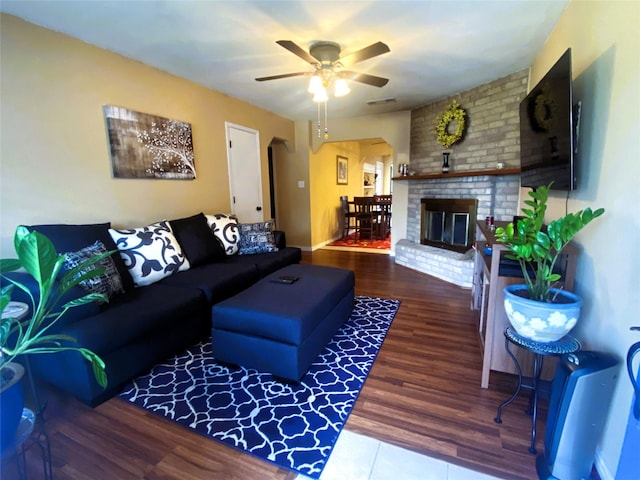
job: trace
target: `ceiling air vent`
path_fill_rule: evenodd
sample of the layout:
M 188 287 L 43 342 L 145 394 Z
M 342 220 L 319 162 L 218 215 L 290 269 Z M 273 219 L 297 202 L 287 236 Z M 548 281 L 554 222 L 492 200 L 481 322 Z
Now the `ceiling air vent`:
M 371 106 L 387 104 L 396 102 L 396 98 L 392 97 L 392 98 L 381 99 L 377 100 L 371 100 L 366 102 L 367 105 Z

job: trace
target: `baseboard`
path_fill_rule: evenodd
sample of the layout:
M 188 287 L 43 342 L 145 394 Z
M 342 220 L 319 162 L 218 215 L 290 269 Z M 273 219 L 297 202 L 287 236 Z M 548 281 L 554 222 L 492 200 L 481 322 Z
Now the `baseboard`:
M 313 248 L 308 246 L 292 245 L 286 245 L 289 247 L 293 247 L 301 249 L 303 251 L 313 251 Z
M 322 242 L 311 247 L 311 251 L 314 251 L 322 248 L 336 240 L 338 239 L 336 238 L 337 239 L 332 239 Z

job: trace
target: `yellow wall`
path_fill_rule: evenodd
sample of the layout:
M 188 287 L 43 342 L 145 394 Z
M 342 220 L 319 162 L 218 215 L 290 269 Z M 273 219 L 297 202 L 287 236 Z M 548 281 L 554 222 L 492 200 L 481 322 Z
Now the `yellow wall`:
M 277 158 L 275 162 L 275 168 L 277 215 L 277 221 L 278 227 L 286 232 L 287 244 L 309 249 L 311 244 L 310 203 L 309 187 L 310 177 L 308 156 L 309 152 L 309 137 L 308 126 L 303 122 L 295 122 L 295 143 L 288 145 L 284 153 L 285 146 L 279 146 Z M 297 185 L 302 181 L 302 186 Z
M 314 154 L 310 154 L 310 170 L 313 181 L 311 185 L 311 206 L 312 246 L 316 247 L 339 236 L 341 227 L 340 196 L 345 195 L 352 199 L 354 195 L 362 195 L 362 162 L 360 158 L 359 142 L 336 142 L 334 143 L 326 143 Z M 347 157 L 348 161 L 348 185 L 337 185 L 337 156 Z
M 0 58 L 1 104 L 0 254 L 4 257 L 13 256 L 12 239 L 16 225 L 42 223 L 79 223 L 111 221 L 117 226 L 136 226 L 164 218 L 171 219 L 204 211 L 209 213 L 230 211 L 227 158 L 225 142 L 225 121 L 255 129 L 260 132 L 263 179 L 263 205 L 266 216 L 270 210 L 266 151 L 273 137 L 294 143 L 294 122 L 206 88 L 72 38 L 25 22 L 10 15 L 1 14 L 1 54 Z M 102 105 L 113 105 L 191 123 L 192 129 L 197 179 L 192 181 L 112 179 L 105 125 L 102 110 Z M 280 228 L 286 228 L 288 219 L 284 218 Z M 288 161 L 288 152 L 282 156 Z
M 568 210 L 575 211 L 589 206 L 606 208 L 606 213 L 578 235 L 577 240 L 583 249 L 578 262 L 576 290 L 584 299 L 583 312 L 574 334 L 583 341 L 584 349 L 611 352 L 624 361 L 628 347 L 640 339 L 640 334 L 629 332 L 629 327 L 640 324 L 640 254 L 637 247 L 640 240 L 640 143 L 638 139 L 640 122 L 640 2 L 629 2 L 572 0 L 531 68 L 530 86 L 535 85 L 568 47 L 572 49 L 575 100 L 583 101 L 579 151 L 578 190 L 570 195 Z M 632 388 L 625 371 L 621 368 L 612 406 L 597 454 L 597 467 L 603 479 L 614 479 L 632 398 Z M 553 219 L 564 214 L 566 206 L 565 194 L 557 194 L 550 203 L 548 218 Z

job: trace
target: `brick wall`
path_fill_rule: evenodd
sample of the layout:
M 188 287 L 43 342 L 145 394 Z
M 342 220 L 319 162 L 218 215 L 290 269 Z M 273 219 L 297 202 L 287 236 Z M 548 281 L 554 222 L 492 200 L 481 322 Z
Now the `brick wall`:
M 410 169 L 418 174 L 440 173 L 442 166 L 442 151 L 452 151 L 449 160 L 450 172 L 496 170 L 498 161 L 504 163 L 506 168 L 516 168 L 520 166 L 519 133 L 519 104 L 526 95 L 528 70 L 522 70 L 511 75 L 412 111 L 411 126 Z M 494 176 L 480 176 L 457 177 L 422 180 L 409 180 L 407 239 L 419 243 L 420 198 L 478 198 L 478 219 L 483 220 L 488 215 L 492 215 L 498 220 L 511 220 L 518 211 L 519 175 Z M 448 150 L 437 143 L 434 133 L 436 118 L 455 99 L 466 112 L 466 131 L 463 139 Z
M 442 151 L 452 152 L 449 158 L 450 172 L 470 171 L 495 170 L 499 162 L 504 163 L 506 168 L 516 168 L 520 167 L 519 132 L 519 104 L 526 95 L 528 71 L 524 70 L 413 111 L 411 121 L 410 170 L 420 174 L 442 173 Z M 477 220 L 482 221 L 488 215 L 493 215 L 496 220 L 510 220 L 517 214 L 520 179 L 519 175 L 475 175 L 470 176 L 428 179 L 409 179 L 407 223 L 407 238 L 396 245 L 396 262 L 467 288 L 471 283 L 473 260 L 464 255 L 442 252 L 437 249 L 420 245 L 420 218 L 422 198 L 478 198 Z M 434 132 L 436 119 L 455 98 L 466 112 L 466 130 L 462 141 L 447 149 L 437 143 Z
M 450 151 L 450 171 L 495 169 L 498 162 L 503 162 L 507 168 L 516 168 L 520 166 L 519 133 L 519 104 L 526 95 L 528 75 L 528 70 L 524 70 L 412 111 L 411 118 L 410 149 L 410 169 L 419 174 L 440 173 L 442 165 L 442 151 Z M 466 127 L 463 139 L 448 149 L 438 144 L 434 133 L 436 119 L 453 100 L 457 100 L 460 105 L 466 112 Z

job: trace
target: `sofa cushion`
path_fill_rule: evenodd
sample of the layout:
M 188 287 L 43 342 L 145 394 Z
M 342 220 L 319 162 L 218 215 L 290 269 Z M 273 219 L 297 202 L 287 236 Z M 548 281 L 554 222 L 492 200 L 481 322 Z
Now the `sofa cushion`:
M 171 312 L 174 316 L 173 320 L 161 317 L 163 323 L 146 330 L 144 334 L 134 339 L 127 339 L 127 343 L 108 352 L 99 352 L 105 363 L 108 382 L 106 389 L 102 389 L 95 381 L 90 363 L 81 358 L 78 352 L 62 352 L 55 355 L 32 355 L 30 361 L 32 372 L 41 379 L 71 393 L 78 399 L 91 406 L 95 406 L 119 393 L 133 379 L 175 354 L 183 352 L 187 347 L 205 339 L 211 334 L 211 316 L 210 309 L 201 293 L 193 290 L 178 309 Z M 157 295 L 172 297 L 174 292 L 155 284 L 141 289 L 131 289 L 136 295 L 148 289 L 154 289 Z M 107 322 L 107 328 L 111 317 L 98 317 Z M 116 330 L 107 332 L 108 336 L 118 334 Z M 198 294 L 197 300 L 191 295 Z
M 31 231 L 37 231 L 49 238 L 54 245 L 58 254 L 62 254 L 69 252 L 77 251 L 93 243 L 97 240 L 100 240 L 108 251 L 114 251 L 118 250 L 112 238 L 109 233 L 110 223 L 91 224 L 54 224 L 32 225 L 26 227 Z M 124 290 L 132 289 L 134 285 L 133 280 L 127 268 L 119 255 L 113 254 L 112 258 L 121 278 Z
M 239 224 L 240 238 L 238 255 L 251 255 L 259 253 L 278 252 L 273 232 L 274 222 L 272 221 L 244 224 Z
M 225 261 L 206 264 L 164 279 L 161 284 L 166 285 L 199 289 L 204 293 L 209 303 L 213 304 L 236 294 L 250 286 L 260 278 L 256 266 L 251 263 L 244 263 L 232 264 Z
M 103 294 L 110 298 L 115 295 L 124 292 L 120 275 L 115 266 L 112 255 L 82 270 L 76 277 L 82 275 L 100 268 L 104 269 L 104 273 L 79 282 L 79 286 L 86 290 L 89 293 L 96 293 Z M 75 252 L 67 252 L 63 266 L 67 271 L 77 267 L 83 262 L 93 257 L 108 252 L 102 242 L 98 240 L 93 244 Z
M 177 240 L 181 246 L 192 268 L 200 265 L 226 257 L 224 249 L 211 230 L 203 213 L 188 217 L 169 221 L 172 230 Z
M 234 255 L 238 253 L 238 244 L 240 236 L 238 228 L 238 222 L 236 217 L 232 215 L 222 214 L 217 214 L 213 215 L 205 215 L 208 223 L 215 236 L 222 246 L 225 251 L 226 255 Z
M 201 291 L 195 289 L 177 288 L 159 284 L 154 284 L 141 288 L 135 288 L 124 294 L 117 296 L 97 314 L 66 325 L 61 332 L 76 339 L 78 345 L 91 350 L 100 355 L 114 351 L 136 340 L 155 334 L 165 329 L 170 329 L 185 316 L 192 315 L 196 312 L 209 311 L 209 307 Z
M 136 286 L 147 286 L 178 271 L 188 270 L 190 266 L 189 262 L 184 254 L 180 245 L 173 234 L 168 221 L 161 221 L 148 226 L 124 230 L 114 229 L 108 229 L 125 264 L 129 270 Z
M 226 258 L 222 263 L 235 264 L 248 264 L 253 265 L 257 268 L 258 274 L 261 278 L 288 265 L 301 262 L 301 250 L 296 247 L 285 247 L 276 252 L 264 253 L 252 255 L 238 255 Z

